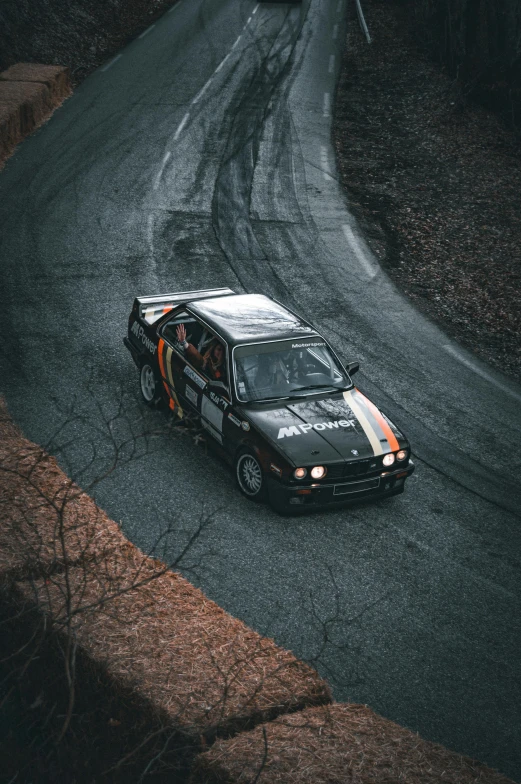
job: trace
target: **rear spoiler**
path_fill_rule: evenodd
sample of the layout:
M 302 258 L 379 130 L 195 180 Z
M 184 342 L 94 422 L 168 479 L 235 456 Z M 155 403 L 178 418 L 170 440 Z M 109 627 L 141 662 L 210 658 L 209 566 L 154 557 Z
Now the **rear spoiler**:
M 134 302 L 134 309 L 138 314 L 140 318 L 150 325 L 154 324 L 160 317 L 174 308 L 175 306 L 197 300 L 232 295 L 236 293 L 228 288 L 220 288 L 218 289 L 212 289 L 183 292 L 152 296 L 137 297 Z

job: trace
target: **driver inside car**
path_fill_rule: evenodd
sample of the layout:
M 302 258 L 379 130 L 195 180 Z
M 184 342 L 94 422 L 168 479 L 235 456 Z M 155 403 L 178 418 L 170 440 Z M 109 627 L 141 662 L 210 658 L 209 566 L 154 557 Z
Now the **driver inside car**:
M 185 325 L 181 324 L 176 327 L 176 334 L 180 345 L 183 349 L 185 354 L 195 366 L 201 369 L 210 379 L 227 383 L 226 375 L 225 352 L 224 347 L 220 341 L 216 339 L 212 340 L 207 346 L 204 354 L 202 354 L 190 343 L 186 339 L 186 330 Z

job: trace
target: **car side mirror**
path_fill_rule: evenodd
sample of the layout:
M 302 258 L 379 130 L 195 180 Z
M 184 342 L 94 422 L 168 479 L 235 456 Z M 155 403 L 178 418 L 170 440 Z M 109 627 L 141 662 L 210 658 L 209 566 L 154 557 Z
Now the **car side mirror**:
M 358 362 L 351 362 L 346 365 L 346 369 L 350 376 L 354 375 L 359 370 L 360 366 Z

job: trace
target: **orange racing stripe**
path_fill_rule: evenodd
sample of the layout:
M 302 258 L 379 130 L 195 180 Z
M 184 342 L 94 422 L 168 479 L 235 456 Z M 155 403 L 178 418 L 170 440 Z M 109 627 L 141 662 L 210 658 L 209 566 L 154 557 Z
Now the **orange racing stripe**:
M 165 372 L 163 356 L 164 342 L 162 339 L 159 339 L 158 348 L 158 360 L 161 374 L 163 379 L 166 379 L 166 374 Z
M 398 451 L 400 447 L 395 435 L 385 419 L 377 407 L 357 389 L 355 390 L 360 396 L 371 412 L 382 429 L 389 444 L 391 451 Z

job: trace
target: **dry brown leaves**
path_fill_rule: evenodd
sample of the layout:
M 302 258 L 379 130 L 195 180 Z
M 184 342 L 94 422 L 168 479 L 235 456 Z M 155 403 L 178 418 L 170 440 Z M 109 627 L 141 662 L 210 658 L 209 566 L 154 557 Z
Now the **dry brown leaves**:
M 117 524 L 108 518 L 82 490 L 65 476 L 54 459 L 36 445 L 23 438 L 10 419 L 4 401 L 0 398 L 0 575 L 11 578 L 48 573 L 65 563 L 76 564 L 92 560 L 101 561 L 128 543 Z
M 34 617 L 30 610 L 37 607 L 37 617 L 45 618 L 58 634 L 64 648 L 66 639 L 73 640 L 83 654 L 110 676 L 116 690 L 130 688 L 137 697 L 150 701 L 158 715 L 170 726 L 196 737 L 227 732 L 269 719 L 283 712 L 331 702 L 330 689 L 314 670 L 228 614 L 168 566 L 145 555 L 123 537 L 119 529 L 61 470 L 43 450 L 23 438 L 10 422 L 4 405 L 0 405 L 0 568 L 10 580 L 11 601 L 18 611 L 27 611 L 26 618 Z
M 191 782 L 239 784 L 314 784 L 395 784 L 402 782 L 413 784 L 513 784 L 510 779 L 468 758 L 452 752 L 439 745 L 422 740 L 418 735 L 376 714 L 366 705 L 334 704 L 330 706 L 309 709 L 283 717 L 226 741 L 217 741 L 209 751 L 196 758 Z
M 521 186 L 521 154 L 516 139 L 495 116 L 466 100 L 455 83 L 418 48 L 410 16 L 403 4 L 365 0 L 364 9 L 374 42 L 368 47 L 355 21 L 351 21 L 337 97 L 334 135 L 342 181 L 350 196 L 352 209 L 364 225 L 367 238 L 390 275 L 417 304 L 465 346 L 513 377 L 521 377 L 521 212 L 518 205 Z
M 273 640 L 262 637 L 228 614 L 178 574 L 167 571 L 162 563 L 144 557 L 134 548 L 112 559 L 110 571 L 93 568 L 74 568 L 46 579 L 19 586 L 19 595 L 27 602 L 37 601 L 57 629 L 65 631 L 70 618 L 72 632 L 83 653 L 102 666 L 116 684 L 131 688 L 138 696 L 149 700 L 168 717 L 168 723 L 194 735 L 217 732 L 248 725 L 253 720 L 266 720 L 282 712 L 331 701 L 329 688 L 313 669 L 298 661 L 293 654 L 276 646 Z

